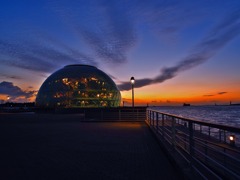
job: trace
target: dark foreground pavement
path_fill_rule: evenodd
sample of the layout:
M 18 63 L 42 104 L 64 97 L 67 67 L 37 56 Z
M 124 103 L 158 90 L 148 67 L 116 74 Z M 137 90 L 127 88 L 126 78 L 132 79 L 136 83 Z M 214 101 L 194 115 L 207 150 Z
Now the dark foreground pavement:
M 44 117 L 44 122 L 36 115 L 24 115 L 28 118 L 32 118 L 32 122 L 18 119 L 16 120 L 17 116 L 5 115 L 1 117 L 0 126 L 0 180 L 11 179 L 38 180 L 67 179 L 107 179 L 144 179 L 148 180 L 153 179 L 181 179 L 176 170 L 170 163 L 146 124 L 143 122 L 84 122 L 68 121 L 75 117 L 68 115 L 58 116 L 50 115 Z M 24 119 L 23 114 L 19 118 Z M 9 118 L 9 123 L 5 121 Z M 10 120 L 15 117 L 14 121 Z M 57 121 L 58 117 L 61 121 Z M 48 123 L 47 119 L 51 120 Z

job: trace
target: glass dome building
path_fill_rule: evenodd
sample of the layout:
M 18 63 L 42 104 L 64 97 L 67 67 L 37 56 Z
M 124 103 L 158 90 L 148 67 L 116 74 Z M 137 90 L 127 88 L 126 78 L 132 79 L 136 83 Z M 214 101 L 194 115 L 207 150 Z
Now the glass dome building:
M 36 106 L 43 108 L 54 108 L 58 107 L 69 108 L 94 107 L 119 107 L 121 100 L 121 95 L 116 85 L 110 77 L 106 74 L 100 70 L 93 66 L 87 65 L 68 65 L 49 76 L 45 81 L 40 88 L 36 98 Z

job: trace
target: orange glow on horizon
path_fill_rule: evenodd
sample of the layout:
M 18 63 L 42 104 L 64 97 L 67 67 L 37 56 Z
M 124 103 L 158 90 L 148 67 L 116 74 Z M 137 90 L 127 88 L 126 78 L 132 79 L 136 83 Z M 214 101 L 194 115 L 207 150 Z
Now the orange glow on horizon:
M 210 87 L 212 88 L 201 87 L 188 85 L 175 87 L 173 86 L 175 85 L 168 83 L 164 84 L 158 85 L 151 85 L 146 87 L 134 89 L 135 95 L 134 101 L 136 106 L 141 106 L 139 105 L 147 106 L 145 105 L 154 106 L 166 106 L 181 105 L 184 103 L 189 103 L 193 105 L 207 105 L 224 104 L 226 105 L 230 103 L 240 103 L 240 87 L 236 85 L 226 88 Z M 132 97 L 131 96 L 131 91 L 122 91 L 122 100 L 125 106 L 131 106 Z M 220 92 L 218 89 L 224 89 L 225 91 Z

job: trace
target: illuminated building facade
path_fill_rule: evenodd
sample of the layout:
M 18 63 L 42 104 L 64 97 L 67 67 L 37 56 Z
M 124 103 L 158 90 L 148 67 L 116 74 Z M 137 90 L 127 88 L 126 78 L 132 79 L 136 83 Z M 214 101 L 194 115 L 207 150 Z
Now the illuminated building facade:
M 61 107 L 66 108 L 93 107 L 119 107 L 121 100 L 121 95 L 114 82 L 110 77 L 100 70 L 93 66 L 85 65 L 68 65 L 49 76 L 42 85 L 37 95 L 36 100 L 36 104 L 38 107 L 49 108 Z

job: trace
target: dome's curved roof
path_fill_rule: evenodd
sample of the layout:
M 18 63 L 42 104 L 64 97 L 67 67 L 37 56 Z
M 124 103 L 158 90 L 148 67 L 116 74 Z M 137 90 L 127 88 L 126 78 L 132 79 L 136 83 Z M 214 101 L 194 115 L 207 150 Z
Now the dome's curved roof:
M 111 107 L 115 107 L 120 105 L 121 99 L 121 95 L 116 85 L 110 77 L 102 71 L 93 66 L 87 65 L 68 65 L 49 76 L 42 85 L 40 89 L 36 98 L 36 105 L 39 107 L 105 107 L 103 106 Z

